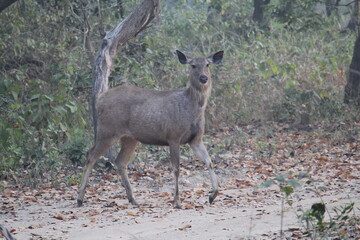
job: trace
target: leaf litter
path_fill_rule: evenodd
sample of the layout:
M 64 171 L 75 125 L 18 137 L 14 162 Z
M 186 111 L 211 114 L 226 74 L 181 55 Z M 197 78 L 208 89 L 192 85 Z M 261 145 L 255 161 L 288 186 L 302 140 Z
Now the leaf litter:
M 136 160 L 129 172 L 129 177 L 133 187 L 135 196 L 141 207 L 133 207 L 127 202 L 125 190 L 121 185 L 121 181 L 114 170 L 106 171 L 93 171 L 86 191 L 84 207 L 76 208 L 77 187 L 59 179 L 55 185 L 48 179 L 44 179 L 44 185 L 34 189 L 24 186 L 20 186 L 10 181 L 3 182 L 4 189 L 1 194 L 0 221 L 11 230 L 14 235 L 20 239 L 68 239 L 72 232 L 82 228 L 104 228 L 120 222 L 139 224 L 148 221 L 165 221 L 166 217 L 181 211 L 190 215 L 202 216 L 206 220 L 207 216 L 234 213 L 233 217 L 226 215 L 224 222 L 240 218 L 239 213 L 246 213 L 255 208 L 253 216 L 245 215 L 247 223 L 253 218 L 271 214 L 271 210 L 267 210 L 266 206 L 279 206 L 283 196 L 281 191 L 275 186 L 260 189 L 259 185 L 280 175 L 288 179 L 293 179 L 302 174 L 306 176 L 300 187 L 291 194 L 291 201 L 304 208 L 300 202 L 310 198 L 329 198 L 328 203 L 339 203 L 339 198 L 349 198 L 356 202 L 355 206 L 359 207 L 360 151 L 360 123 L 349 124 L 335 123 L 327 125 L 312 126 L 312 131 L 300 131 L 287 124 L 263 123 L 254 123 L 240 129 L 224 129 L 220 132 L 212 133 L 204 138 L 212 159 L 216 159 L 215 169 L 221 186 L 221 192 L 211 207 L 208 203 L 208 195 L 210 187 L 205 164 L 194 157 L 191 152 L 183 151 L 180 176 L 180 197 L 182 204 L 182 210 L 176 210 L 172 208 L 173 177 L 170 165 L 159 164 L 157 151 L 148 152 L 147 159 Z M 279 215 L 273 223 L 274 228 L 257 232 L 250 226 L 243 232 L 236 226 L 222 226 L 221 230 L 233 233 L 228 239 L 238 239 L 245 236 L 260 236 L 264 239 L 272 239 L 279 228 Z M 188 222 L 178 222 L 174 229 L 182 232 L 190 230 L 196 235 L 196 224 Z M 285 233 L 297 239 L 303 237 L 301 226 L 291 225 Z M 232 146 L 224 145 L 224 138 L 231 138 Z M 65 176 L 70 169 L 56 169 Z M 75 174 L 81 175 L 81 169 L 74 169 Z M 220 240 L 224 238 L 221 232 L 218 232 Z M 305 184 L 306 180 L 312 184 Z M 360 234 L 359 227 L 356 232 Z

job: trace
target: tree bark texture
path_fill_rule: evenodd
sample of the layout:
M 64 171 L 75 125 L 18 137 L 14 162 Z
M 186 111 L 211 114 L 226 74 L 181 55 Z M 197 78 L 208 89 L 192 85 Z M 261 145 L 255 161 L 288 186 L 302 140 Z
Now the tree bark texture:
M 264 9 L 265 5 L 269 4 L 270 2 L 270 0 L 253 0 L 254 9 L 253 16 L 253 20 L 257 22 L 261 27 L 267 24 L 264 23 Z
M 352 2 L 353 8 L 352 15 L 351 13 L 351 18 L 348 24 L 347 28 L 356 33 L 359 34 L 360 28 L 360 16 L 359 18 L 360 12 L 360 0 L 355 0 L 357 1 Z
M 359 106 L 360 106 L 360 34 L 358 34 L 357 39 L 356 39 L 354 48 L 352 60 L 350 66 L 348 80 L 346 86 L 345 85 L 344 103 L 349 104 L 353 104 Z
M 122 46 L 131 39 L 133 38 L 145 28 L 160 11 L 160 0 L 145 0 L 137 6 L 135 10 L 113 29 L 106 34 L 102 41 L 101 47 L 95 60 L 93 71 L 93 79 L 92 102 L 93 117 L 95 136 L 96 139 L 97 119 L 96 101 L 99 94 L 107 90 L 108 90 L 108 80 L 115 55 L 117 54 L 118 48 Z
M 0 12 L 1 12 L 12 4 L 16 2 L 18 0 L 1 0 L 0 3 Z
M 330 17 L 333 12 L 336 11 L 339 1 L 340 0 L 327 0 L 325 1 L 325 5 L 326 13 L 327 17 Z

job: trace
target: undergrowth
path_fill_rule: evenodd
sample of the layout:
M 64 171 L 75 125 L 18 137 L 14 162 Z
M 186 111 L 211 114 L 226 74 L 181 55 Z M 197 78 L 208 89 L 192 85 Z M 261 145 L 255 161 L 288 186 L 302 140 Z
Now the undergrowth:
M 359 111 L 343 104 L 343 91 L 351 58 L 354 34 L 343 29 L 336 16 L 322 20 L 321 26 L 308 25 L 297 28 L 290 28 L 273 18 L 266 29 L 259 28 L 251 19 L 254 2 L 247 0 L 240 4 L 227 0 L 205 1 L 164 1 L 159 18 L 147 29 L 120 50 L 109 81 L 112 87 L 125 82 L 143 87 L 161 90 L 187 87 L 187 69 L 179 63 L 173 53 L 176 48 L 195 56 L 206 56 L 218 50 L 225 50 L 225 56 L 222 66 L 212 68 L 214 88 L 206 112 L 208 130 L 219 130 L 224 128 L 237 129 L 255 121 L 297 122 L 303 124 L 312 124 L 337 121 L 358 121 L 360 117 Z M 40 179 L 44 174 L 70 162 L 81 165 L 92 138 L 91 113 L 89 102 L 91 90 L 91 63 L 84 48 L 84 24 L 77 14 L 86 8 L 93 29 L 98 28 L 102 20 L 105 30 L 109 30 L 131 12 L 137 1 L 126 1 L 123 6 L 125 10 L 124 15 L 117 14 L 118 6 L 111 3 L 108 7 L 101 9 L 103 18 L 99 19 L 100 14 L 95 14 L 97 4 L 86 4 L 75 1 L 48 2 L 38 1 L 21 2 L 8 8 L 0 17 L 1 38 L 0 49 L 1 54 L 0 69 L 3 79 L 0 84 L 0 159 L 0 179 L 11 179 L 18 176 L 30 182 Z M 90 32 L 95 49 L 101 43 L 97 33 Z M 223 151 L 230 149 L 237 142 L 230 139 Z M 258 148 L 264 148 L 260 140 Z
M 274 184 L 278 186 L 280 191 L 283 193 L 281 205 L 281 215 L 280 238 L 284 240 L 284 225 L 283 221 L 285 212 L 285 204 L 291 207 L 298 219 L 302 227 L 301 231 L 302 237 L 296 234 L 297 238 L 305 237 L 313 240 L 320 239 L 352 239 L 358 235 L 358 224 L 360 223 L 360 219 L 357 213 L 358 207 L 356 210 L 355 203 L 349 198 L 349 203 L 334 207 L 330 209 L 328 205 L 321 197 L 321 190 L 312 183 L 311 177 L 304 173 L 300 173 L 297 177 L 288 178 L 283 175 L 278 175 L 271 179 L 261 184 L 260 187 L 269 187 Z M 295 209 L 296 202 L 289 197 L 297 191 L 296 188 L 306 184 L 311 190 L 311 192 L 315 192 L 320 201 L 312 204 L 310 208 L 298 207 Z

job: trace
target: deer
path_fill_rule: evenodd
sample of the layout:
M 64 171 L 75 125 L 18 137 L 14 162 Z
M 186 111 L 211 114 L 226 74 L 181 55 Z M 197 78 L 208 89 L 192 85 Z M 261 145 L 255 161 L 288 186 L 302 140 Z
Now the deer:
M 15 240 L 11 234 L 8 229 L 0 224 L 0 232 L 5 239 L 8 240 Z M 1 238 L 1 234 L 0 236 Z
M 179 186 L 180 146 L 186 144 L 190 145 L 191 149 L 200 160 L 204 161 L 209 172 L 212 189 L 209 196 L 209 201 L 211 205 L 219 192 L 219 185 L 217 177 L 214 171 L 213 164 L 202 139 L 205 131 L 205 111 L 212 87 L 210 64 L 221 64 L 224 51 L 219 51 L 206 58 L 194 58 L 176 49 L 177 56 L 180 63 L 189 65 L 189 80 L 187 88 L 178 90 L 169 90 L 163 91 L 141 88 L 136 86 L 124 85 L 112 88 L 100 94 L 97 100 L 97 119 L 98 123 L 95 136 L 95 142 L 88 152 L 81 183 L 78 192 L 77 205 L 82 207 L 86 188 L 90 173 L 96 162 L 114 143 L 121 141 L 121 149 L 114 161 L 126 191 L 127 197 L 130 204 L 138 207 L 128 177 L 127 166 L 134 153 L 138 143 L 153 145 L 168 146 L 171 164 L 175 180 L 174 203 L 174 208 L 181 208 L 179 196 Z

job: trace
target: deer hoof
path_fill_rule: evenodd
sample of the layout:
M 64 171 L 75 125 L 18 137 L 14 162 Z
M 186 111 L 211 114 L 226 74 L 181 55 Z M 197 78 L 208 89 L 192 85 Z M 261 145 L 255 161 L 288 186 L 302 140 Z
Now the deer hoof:
M 174 200 L 173 204 L 175 205 L 173 205 L 175 209 L 182 209 L 179 199 L 174 199 Z
M 218 191 L 214 191 L 216 192 L 211 192 L 210 196 L 209 197 L 209 203 L 212 204 L 212 203 L 217 196 L 218 195 Z
M 79 200 L 78 198 L 77 202 L 77 206 L 80 207 L 83 205 L 83 200 Z
M 129 200 L 130 204 L 132 204 L 134 206 L 138 207 L 139 205 L 134 199 L 130 199 L 132 200 Z

